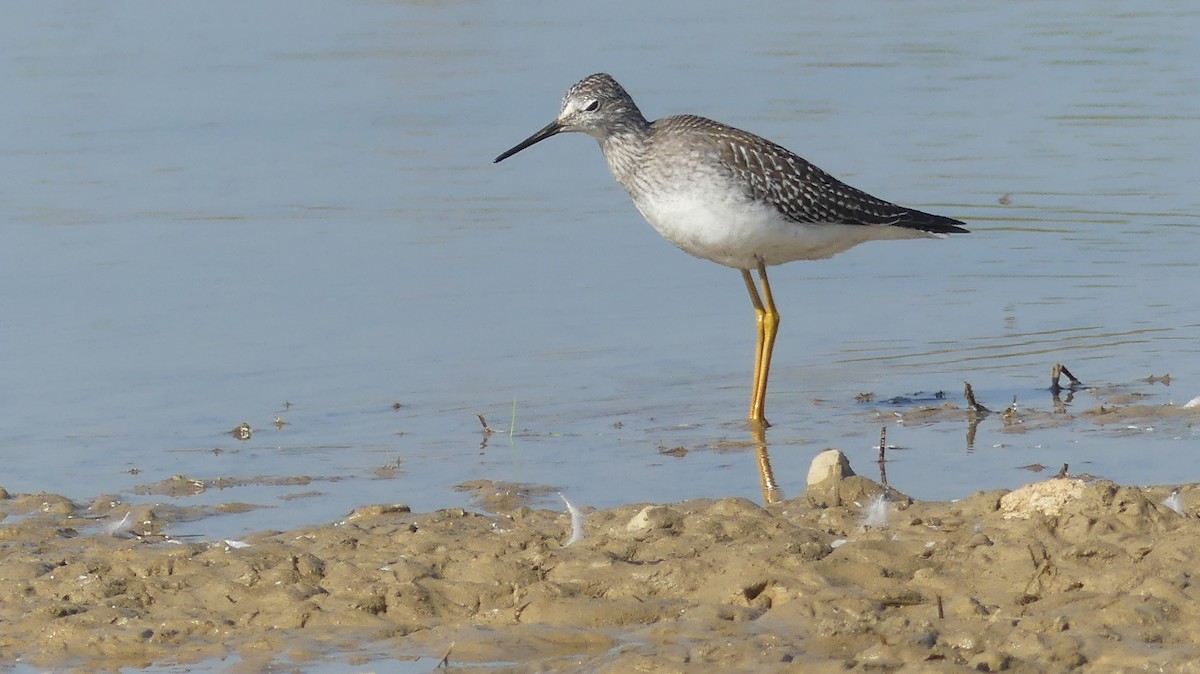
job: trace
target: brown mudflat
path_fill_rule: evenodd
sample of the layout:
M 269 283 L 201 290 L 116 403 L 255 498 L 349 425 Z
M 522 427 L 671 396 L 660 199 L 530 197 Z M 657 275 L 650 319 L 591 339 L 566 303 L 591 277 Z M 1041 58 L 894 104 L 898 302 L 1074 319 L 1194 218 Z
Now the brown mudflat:
M 449 652 L 448 669 L 512 672 L 822 671 L 1101 671 L 1193 671 L 1200 658 L 1200 594 L 1191 580 L 1200 550 L 1200 489 L 1185 486 L 1174 499 L 1182 514 L 1161 504 L 1171 491 L 1065 479 L 1037 483 L 1037 491 L 980 493 L 959 502 L 912 502 L 902 497 L 876 507 L 874 526 L 864 528 L 864 504 L 876 486 L 857 475 L 824 490 L 820 508 L 805 496 L 764 508 L 744 499 L 707 500 L 586 512 L 584 539 L 564 549 L 572 525 L 566 512 L 524 508 L 486 515 L 457 509 L 416 515 L 403 506 L 363 506 L 339 523 L 249 537 L 242 542 L 175 540 L 137 529 L 140 520 L 170 530 L 153 512 L 135 512 L 123 539 L 109 534 L 113 519 L 83 519 L 88 509 L 55 495 L 2 495 L 0 533 L 0 654 L 39 666 L 92 668 L 192 662 L 234 653 L 248 672 L 261 665 L 319 668 L 321 661 L 365 663 L 386 672 L 386 658 L 421 658 L 431 669 Z

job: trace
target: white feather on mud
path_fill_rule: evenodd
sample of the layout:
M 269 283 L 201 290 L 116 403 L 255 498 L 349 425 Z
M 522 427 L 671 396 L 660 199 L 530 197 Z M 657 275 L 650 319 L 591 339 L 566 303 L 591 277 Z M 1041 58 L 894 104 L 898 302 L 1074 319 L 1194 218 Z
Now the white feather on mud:
M 564 549 L 583 539 L 584 533 L 584 518 L 583 513 L 560 492 L 559 495 L 566 505 L 571 521 L 571 534 L 569 538 L 563 545 Z

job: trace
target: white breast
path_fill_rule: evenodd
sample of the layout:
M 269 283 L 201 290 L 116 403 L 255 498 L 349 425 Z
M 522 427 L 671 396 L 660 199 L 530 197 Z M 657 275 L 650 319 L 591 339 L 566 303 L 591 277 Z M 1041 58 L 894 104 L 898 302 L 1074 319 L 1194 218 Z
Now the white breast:
M 634 196 L 634 203 L 645 218 L 660 234 L 689 254 L 727 266 L 740 269 L 753 269 L 760 258 L 769 266 L 796 260 L 824 259 L 868 240 L 929 237 L 926 232 L 890 226 L 827 224 L 803 224 L 789 220 L 768 204 L 752 201 L 742 196 L 714 190 L 706 193 L 663 194 Z

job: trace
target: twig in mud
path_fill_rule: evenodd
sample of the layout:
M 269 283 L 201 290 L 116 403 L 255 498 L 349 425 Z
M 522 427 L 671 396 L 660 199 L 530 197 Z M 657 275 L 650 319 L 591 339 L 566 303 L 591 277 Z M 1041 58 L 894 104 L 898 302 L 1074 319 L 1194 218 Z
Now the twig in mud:
M 1016 420 L 1017 408 L 1017 396 L 1014 394 L 1011 405 L 1006 408 L 1002 415 L 1003 422 L 1006 426 L 1010 425 Z
M 1055 414 L 1066 414 L 1067 410 L 1066 403 L 1069 403 L 1073 401 L 1073 392 L 1068 391 L 1067 401 L 1066 399 L 1065 403 L 1058 392 L 1052 392 L 1052 398 Z
M 981 404 L 976 399 L 973 390 L 969 382 L 964 381 L 964 394 L 970 411 L 974 414 L 983 417 L 993 412 Z
M 881 427 L 878 458 L 877 462 L 879 466 L 882 487 L 888 487 L 888 482 L 886 472 L 886 425 Z
M 1044 589 L 1042 582 L 1042 576 L 1056 576 L 1056 570 L 1048 551 L 1042 548 L 1042 558 L 1040 562 L 1034 557 L 1036 567 L 1025 587 L 1021 602 L 1022 606 L 1031 603 L 1040 599 Z M 1030 547 L 1031 556 L 1034 552 Z
M 241 441 L 246 441 L 250 439 L 254 429 L 247 422 L 243 422 L 235 427 L 228 433 L 233 437 Z
M 968 417 L 968 427 L 966 435 L 966 446 L 969 451 L 974 449 L 978 427 L 983 417 L 969 412 Z
M 477 417 L 481 424 L 483 436 L 481 441 L 480 448 L 482 450 L 487 448 L 489 439 L 491 435 L 497 432 L 496 430 L 491 428 L 487 423 L 485 417 L 481 414 L 477 413 Z
M 937 596 L 936 594 L 937 614 L 939 619 L 945 619 L 943 600 L 942 596 L 939 593 Z
M 521 614 L 534 602 L 530 601 L 519 605 L 514 608 L 514 622 L 520 622 Z
M 1082 382 L 1075 377 L 1064 365 L 1057 363 L 1052 367 L 1052 381 L 1050 389 L 1052 393 L 1056 394 L 1064 389 L 1060 384 L 1060 376 L 1065 375 L 1069 380 L 1067 390 L 1074 390 L 1082 386 Z
M 1068 464 L 1064 463 L 1059 471 L 1056 476 L 1056 479 L 1065 479 L 1068 475 Z
M 1077 387 L 1082 385 L 1082 382 L 1078 379 L 1067 369 L 1065 365 L 1060 365 L 1060 369 L 1062 374 L 1068 377 L 1071 387 Z
M 449 646 L 443 657 L 439 662 L 436 668 L 448 669 L 449 665 L 449 658 L 453 649 L 455 645 L 455 642 L 452 642 Z

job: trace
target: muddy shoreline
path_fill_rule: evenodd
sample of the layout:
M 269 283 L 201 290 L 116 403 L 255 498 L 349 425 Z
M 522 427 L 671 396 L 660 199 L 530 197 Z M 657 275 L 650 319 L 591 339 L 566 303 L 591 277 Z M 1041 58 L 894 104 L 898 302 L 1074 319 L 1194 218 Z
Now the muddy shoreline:
M 236 654 L 244 672 L 352 661 L 366 651 L 436 665 L 446 654 L 448 668 L 511 672 L 556 671 L 631 672 L 720 671 L 731 672 L 814 671 L 1196 671 L 1200 660 L 1200 601 L 1191 579 L 1200 550 L 1200 486 L 1129 488 L 1102 481 L 1050 480 L 1020 490 L 979 493 L 957 502 L 914 502 L 899 494 L 880 502 L 881 486 L 857 476 L 830 478 L 801 497 L 763 507 L 743 498 L 583 510 L 583 539 L 565 548 L 573 524 L 567 512 L 515 507 L 506 512 L 478 513 L 455 508 L 418 515 L 402 505 L 363 506 L 339 522 L 229 541 L 176 540 L 155 531 L 117 530 L 112 517 L 89 519 L 89 507 L 51 494 L 0 494 L 0 651 L 6 660 L 47 668 L 87 670 L 193 662 Z M 133 515 L 167 531 L 171 523 L 150 507 Z

